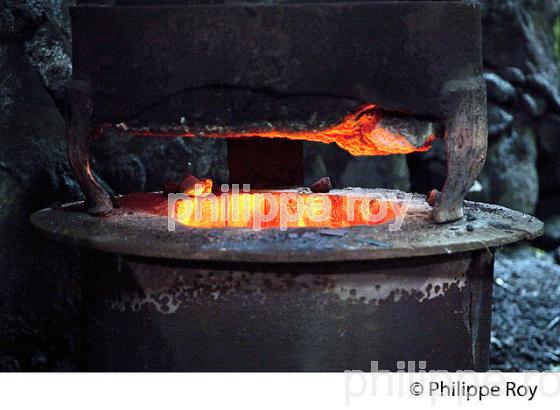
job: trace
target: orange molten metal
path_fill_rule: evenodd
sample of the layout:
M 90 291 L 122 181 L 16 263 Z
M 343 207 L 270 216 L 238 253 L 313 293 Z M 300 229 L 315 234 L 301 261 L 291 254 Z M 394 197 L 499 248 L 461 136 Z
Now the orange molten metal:
M 342 228 L 360 225 L 375 225 L 392 221 L 401 212 L 401 208 L 388 201 L 375 198 L 322 194 L 292 193 L 286 197 L 285 193 L 277 192 L 267 193 L 240 193 L 234 196 L 223 194 L 216 196 L 212 195 L 192 197 L 187 200 L 178 200 L 175 207 L 175 218 L 181 223 L 190 227 L 203 228 L 256 228 L 260 229 L 277 228 L 300 228 L 304 227 L 323 228 Z
M 283 131 L 279 130 L 259 131 L 257 135 L 263 138 L 286 138 L 296 140 L 302 140 L 325 143 L 334 143 L 351 154 L 357 156 L 371 156 L 409 153 L 427 151 L 430 147 L 435 136 L 431 136 L 424 146 L 416 147 L 402 136 L 391 132 L 377 125 L 381 117 L 379 113 L 374 111 L 375 104 L 368 104 L 361 107 L 357 112 L 347 115 L 342 122 L 328 129 L 312 131 Z M 246 132 L 227 136 L 232 137 L 244 137 L 255 136 L 255 132 Z
M 380 126 L 379 122 L 383 115 L 374 109 L 377 107 L 373 104 L 365 104 L 355 112 L 348 115 L 338 124 L 326 129 L 297 131 L 293 130 L 262 130 L 235 132 L 206 132 L 202 134 L 181 131 L 164 133 L 159 135 L 191 137 L 202 136 L 213 138 L 235 138 L 250 137 L 273 138 L 283 138 L 325 143 L 335 143 L 343 149 L 356 156 L 372 156 L 396 154 L 407 154 L 415 152 L 421 152 L 429 150 L 435 137 L 434 135 L 430 136 L 422 147 L 417 147 L 412 144 L 404 137 Z M 137 130 L 132 133 L 138 136 L 150 136 L 155 134 L 150 131 L 141 131 Z
M 175 219 L 186 226 L 201 228 L 299 228 L 303 227 L 324 228 L 342 228 L 360 225 L 375 225 L 389 222 L 400 216 L 400 208 L 390 201 L 374 198 L 324 194 L 273 192 L 247 192 L 234 195 L 230 193 L 212 194 L 212 183 L 210 179 L 200 180 L 190 175 L 180 184 L 182 193 L 189 196 L 175 202 Z M 143 136 L 161 135 L 191 137 L 202 136 L 214 138 L 241 138 L 245 137 L 282 138 L 327 143 L 335 143 L 353 155 L 360 156 L 369 156 L 399 154 L 427 151 L 436 135 L 431 135 L 422 147 L 417 147 L 404 137 L 382 126 L 382 113 L 377 110 L 375 104 L 366 104 L 353 113 L 348 115 L 338 124 L 326 129 L 297 131 L 293 130 L 264 130 L 233 132 L 210 132 L 199 134 L 189 131 L 179 130 L 156 133 L 144 130 L 129 130 L 132 135 Z

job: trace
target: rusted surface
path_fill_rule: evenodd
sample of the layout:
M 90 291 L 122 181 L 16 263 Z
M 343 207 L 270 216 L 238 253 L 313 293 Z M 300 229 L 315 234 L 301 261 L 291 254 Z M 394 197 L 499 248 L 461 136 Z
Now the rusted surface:
M 445 123 L 446 131 L 445 139 L 447 160 L 447 173 L 445 182 L 441 192 L 438 196 L 433 211 L 434 220 L 439 223 L 445 223 L 463 218 L 463 200 L 478 176 L 484 164 L 487 150 L 487 127 L 486 94 L 484 87 L 472 89 L 463 89 L 461 85 L 453 91 L 460 96 L 459 103 L 454 112 Z M 482 77 L 471 80 L 476 83 L 482 83 Z
M 82 81 L 70 80 L 66 85 L 65 101 L 66 107 L 65 118 L 66 128 L 65 132 L 68 148 L 69 161 L 76 178 L 88 200 L 88 211 L 95 215 L 104 215 L 110 212 L 113 208 L 109 195 L 100 185 L 91 171 L 89 147 L 95 136 L 96 128 L 94 124 L 92 95 L 93 91 L 89 83 Z
M 483 251 L 443 256 L 369 262 L 263 264 L 259 263 L 199 263 L 171 260 L 105 256 L 106 263 L 93 266 L 86 279 L 84 296 L 86 323 L 85 369 L 101 371 L 145 370 L 158 371 L 317 371 L 370 370 L 371 362 L 378 361 L 379 369 L 396 370 L 398 361 L 425 362 L 425 369 L 463 370 L 467 369 L 486 370 L 489 329 L 475 324 L 471 316 L 476 309 L 479 323 L 490 323 L 491 265 L 475 263 L 486 254 L 493 256 L 491 251 Z M 475 292 L 479 301 L 489 304 L 481 310 L 473 305 Z
M 116 209 L 111 216 L 104 218 L 94 217 L 74 208 L 42 210 L 32 215 L 31 222 L 45 234 L 54 240 L 108 252 L 141 256 L 206 261 L 271 262 L 308 262 L 373 260 L 431 255 L 443 255 L 494 247 L 536 237 L 542 233 L 543 223 L 533 217 L 498 206 L 471 202 L 465 202 L 465 212 L 468 217 L 449 224 L 439 225 L 433 223 L 431 209 L 424 196 L 416 195 L 412 197 L 401 229 L 392 232 L 390 223 L 374 226 L 364 226 L 338 230 L 302 228 L 285 231 L 270 229 L 258 232 L 248 229 L 200 229 L 188 228 L 177 224 L 175 232 L 168 232 L 168 219 L 160 214 L 167 209 L 167 200 L 159 195 L 142 194 L 141 200 L 131 202 L 143 204 L 132 211 L 125 208 Z M 394 196 L 398 202 L 404 200 L 406 194 L 398 191 L 350 189 L 341 191 L 331 191 L 331 194 L 358 193 L 374 193 Z
M 473 359 L 472 359 L 476 369 L 483 370 L 488 366 L 489 360 L 489 348 L 491 335 L 492 295 L 494 264 L 494 252 L 479 252 L 474 254 L 472 259 L 468 287 L 470 294 L 470 310 L 469 319 L 471 332 Z

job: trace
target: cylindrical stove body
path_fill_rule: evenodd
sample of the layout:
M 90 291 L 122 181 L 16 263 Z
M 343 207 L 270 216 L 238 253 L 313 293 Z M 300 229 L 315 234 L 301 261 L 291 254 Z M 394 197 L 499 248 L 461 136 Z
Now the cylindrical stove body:
M 487 370 L 490 332 L 493 255 L 488 249 L 445 256 L 418 257 L 373 261 L 359 261 L 328 263 L 211 263 L 131 257 L 103 254 L 106 265 L 93 265 L 84 284 L 85 330 L 84 369 L 96 371 L 317 371 L 425 369 L 463 370 L 461 369 Z

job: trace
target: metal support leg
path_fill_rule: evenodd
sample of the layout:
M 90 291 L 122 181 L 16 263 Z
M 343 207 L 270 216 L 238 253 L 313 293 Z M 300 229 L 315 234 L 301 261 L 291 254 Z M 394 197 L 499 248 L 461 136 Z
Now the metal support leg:
M 487 126 L 486 97 L 484 87 L 463 91 L 464 94 L 454 112 L 445 123 L 446 132 L 445 136 L 447 157 L 447 176 L 442 191 L 438 196 L 433 208 L 433 218 L 436 223 L 443 223 L 455 221 L 463 217 L 462 202 L 481 171 L 485 161 L 487 146 Z
M 89 83 L 83 81 L 71 80 L 66 84 L 66 137 L 68 148 L 69 161 L 77 180 L 85 195 L 89 207 L 88 212 L 95 215 L 104 215 L 112 211 L 113 207 L 109 194 L 101 186 L 92 173 L 90 165 L 89 148 L 95 133 L 92 116 L 93 106 L 91 89 Z

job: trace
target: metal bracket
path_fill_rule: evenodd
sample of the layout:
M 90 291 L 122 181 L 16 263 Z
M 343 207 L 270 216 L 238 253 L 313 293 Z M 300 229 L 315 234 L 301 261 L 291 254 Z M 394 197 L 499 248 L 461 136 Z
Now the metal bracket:
M 445 139 L 447 158 L 447 175 L 442 191 L 437 197 L 433 209 L 433 218 L 436 223 L 444 223 L 451 222 L 463 218 L 463 210 L 462 205 L 465 197 L 480 173 L 485 162 L 487 147 L 486 91 L 483 85 L 475 88 L 456 90 L 462 94 L 457 99 L 457 106 L 453 113 L 445 123 Z
M 93 120 L 93 106 L 91 86 L 87 81 L 71 80 L 66 83 L 65 90 L 65 109 L 66 129 L 65 133 L 70 164 L 78 182 L 85 195 L 89 213 L 96 215 L 106 215 L 114 209 L 109 195 L 98 182 L 91 169 L 89 151 L 90 145 L 95 136 L 96 131 Z

